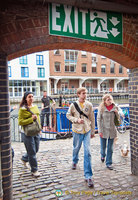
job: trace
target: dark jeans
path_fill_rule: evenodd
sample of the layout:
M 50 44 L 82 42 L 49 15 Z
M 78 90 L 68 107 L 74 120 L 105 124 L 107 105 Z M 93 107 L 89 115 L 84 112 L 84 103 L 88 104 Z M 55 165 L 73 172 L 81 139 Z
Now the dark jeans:
M 26 162 L 28 162 L 28 160 L 31 167 L 31 172 L 34 172 L 38 170 L 38 167 L 37 163 L 36 154 L 37 153 L 39 149 L 40 137 L 39 135 L 35 136 L 27 136 L 23 133 L 22 132 L 22 136 L 25 147 L 27 152 L 26 154 L 22 156 L 22 160 Z
M 46 108 L 42 110 L 41 115 L 41 126 L 43 129 L 44 123 L 45 115 L 46 117 L 46 126 L 49 126 L 49 118 L 50 112 L 50 108 Z

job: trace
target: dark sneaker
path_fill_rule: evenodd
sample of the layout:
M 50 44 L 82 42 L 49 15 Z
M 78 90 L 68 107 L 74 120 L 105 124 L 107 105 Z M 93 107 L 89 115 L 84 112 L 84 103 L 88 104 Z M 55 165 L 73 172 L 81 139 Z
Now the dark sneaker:
M 102 157 L 101 160 L 103 163 L 105 160 L 105 158 Z
M 94 187 L 94 183 L 93 183 L 92 179 L 86 179 L 86 180 L 88 187 Z
M 108 165 L 107 167 L 109 170 L 113 170 L 113 166 L 112 165 Z
M 72 170 L 76 170 L 76 164 L 74 162 L 72 165 Z
M 24 166 L 25 167 L 27 167 L 27 162 L 25 162 L 25 161 L 21 159 L 22 163 Z

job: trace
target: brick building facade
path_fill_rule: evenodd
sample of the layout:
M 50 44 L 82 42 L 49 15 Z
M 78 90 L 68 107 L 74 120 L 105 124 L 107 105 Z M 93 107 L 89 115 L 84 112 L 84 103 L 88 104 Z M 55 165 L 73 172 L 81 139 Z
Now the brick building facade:
M 92 53 L 84 51 L 70 50 L 63 50 L 59 50 L 49 51 L 50 72 L 51 90 L 51 94 L 58 93 L 71 93 L 77 88 L 81 86 L 86 87 L 89 93 L 112 92 L 128 92 L 128 70 L 124 67 L 118 63 L 108 58 Z

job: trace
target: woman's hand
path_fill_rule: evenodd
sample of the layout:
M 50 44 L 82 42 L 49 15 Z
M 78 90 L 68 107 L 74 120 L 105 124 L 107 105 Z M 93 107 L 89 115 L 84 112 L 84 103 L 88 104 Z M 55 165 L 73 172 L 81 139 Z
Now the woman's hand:
M 102 139 L 103 137 L 103 133 L 99 133 L 99 135 Z
M 118 113 L 118 110 L 116 109 L 113 111 L 116 113 Z
M 34 121 L 37 119 L 37 115 L 32 115 L 33 122 Z

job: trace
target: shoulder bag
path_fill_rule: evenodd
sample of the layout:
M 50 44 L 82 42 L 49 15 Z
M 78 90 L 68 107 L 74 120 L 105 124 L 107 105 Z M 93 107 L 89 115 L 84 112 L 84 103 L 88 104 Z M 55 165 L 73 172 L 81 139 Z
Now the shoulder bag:
M 39 124 L 37 120 L 33 121 L 33 123 L 27 125 L 23 125 L 23 129 L 26 136 L 36 136 L 41 130 L 40 124 Z M 27 111 L 31 113 L 33 115 L 35 114 L 27 107 L 26 106 Z
M 114 122 L 115 126 L 120 126 L 121 124 L 121 120 L 119 115 L 117 116 L 115 112 L 114 115 Z

